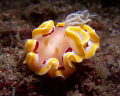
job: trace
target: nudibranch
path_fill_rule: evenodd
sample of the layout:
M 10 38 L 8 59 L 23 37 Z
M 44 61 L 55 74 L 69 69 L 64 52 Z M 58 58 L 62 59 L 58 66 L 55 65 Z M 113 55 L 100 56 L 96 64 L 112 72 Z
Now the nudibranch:
M 60 77 L 65 80 L 66 79 L 73 73 L 76 69 L 74 65 L 74 61 L 76 63 L 82 62 L 83 59 L 87 59 L 92 57 L 99 48 L 99 38 L 95 32 L 90 26 L 89 26 L 85 24 L 92 20 L 88 18 L 92 15 L 89 15 L 88 10 L 82 11 L 84 12 L 79 11 L 75 13 L 70 13 L 72 14 L 68 15 L 65 21 L 66 22 L 57 23 L 56 27 L 54 26 L 54 22 L 51 20 L 47 21 L 43 23 L 37 28 L 33 30 L 32 35 L 32 39 L 28 39 L 25 44 L 25 48 L 27 52 L 27 54 L 26 58 L 24 62 L 26 64 L 28 64 L 29 68 L 37 74 L 39 75 L 43 75 L 47 73 L 50 77 L 54 78 L 59 76 Z

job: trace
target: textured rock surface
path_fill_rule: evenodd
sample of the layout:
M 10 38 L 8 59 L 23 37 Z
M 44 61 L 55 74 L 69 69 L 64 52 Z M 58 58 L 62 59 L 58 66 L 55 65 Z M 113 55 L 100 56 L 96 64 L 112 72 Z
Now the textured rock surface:
M 119 0 L 109 0 L 107 3 L 103 0 L 98 0 L 97 2 L 92 0 L 68 0 L 64 1 L 60 0 L 45 0 L 44 2 L 40 0 L 10 0 L 4 1 L 6 0 L 1 0 L 0 3 L 0 95 L 24 96 L 28 95 L 29 96 L 85 96 L 101 96 L 99 95 L 108 96 L 116 96 L 120 95 L 120 38 L 119 40 L 120 34 L 120 14 L 119 5 Z M 100 49 L 93 58 L 89 60 L 85 60 L 79 64 L 76 64 L 77 69 L 73 75 L 69 77 L 66 81 L 63 81 L 59 78 L 55 78 L 53 79 L 46 75 L 44 76 L 39 76 L 30 71 L 27 65 L 23 64 L 24 58 L 25 60 L 26 53 L 24 49 L 24 44 L 27 38 L 31 38 L 31 31 L 39 25 L 44 21 L 51 19 L 55 21 L 56 23 L 64 20 L 66 16 L 72 12 L 75 12 L 81 10 L 85 10 L 85 8 L 89 10 L 91 14 L 99 14 L 91 19 L 93 20 L 88 24 L 97 31 L 96 32 L 100 38 Z

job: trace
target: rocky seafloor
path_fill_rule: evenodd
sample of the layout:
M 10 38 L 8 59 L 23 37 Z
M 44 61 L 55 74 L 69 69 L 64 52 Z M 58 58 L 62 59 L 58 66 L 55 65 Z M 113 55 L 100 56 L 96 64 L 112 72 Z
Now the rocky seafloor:
M 119 0 L 97 0 L 99 1 L 91 0 L 68 0 L 64 1 L 60 0 L 17 0 L 1 0 L 0 3 L 0 96 L 120 96 L 120 11 Z M 96 52 L 95 56 L 88 60 L 84 60 L 79 64 L 75 65 L 77 69 L 67 80 L 63 81 L 59 77 L 55 78 L 51 78 L 47 75 L 40 76 L 35 74 L 29 69 L 28 65 L 22 63 L 25 59 L 26 55 L 25 46 L 25 41 L 31 37 L 32 30 L 37 27 L 43 22 L 47 20 L 54 20 L 55 23 L 64 21 L 64 20 L 69 13 L 81 10 L 85 10 L 88 9 L 90 14 L 97 14 L 97 16 L 93 17 L 91 22 L 87 24 L 97 31 L 96 32 L 100 38 L 100 50 Z

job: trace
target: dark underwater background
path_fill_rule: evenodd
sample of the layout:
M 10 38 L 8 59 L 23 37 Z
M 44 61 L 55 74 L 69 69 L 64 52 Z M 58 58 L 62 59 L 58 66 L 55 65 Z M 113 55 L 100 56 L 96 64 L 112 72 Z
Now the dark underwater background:
M 0 96 L 120 96 L 120 0 L 0 0 Z M 63 22 L 68 14 L 73 13 L 79 11 L 83 11 L 88 9 L 90 14 L 97 14 L 97 16 L 93 17 L 91 22 L 87 24 L 92 27 L 98 35 L 100 39 L 100 50 L 96 52 L 95 56 L 90 59 L 83 60 L 82 62 L 76 65 L 76 70 L 67 80 L 63 81 L 59 77 L 55 78 L 51 78 L 47 75 L 42 75 L 44 76 L 37 75 L 29 69 L 28 65 L 22 63 L 26 57 L 25 44 L 25 40 L 32 38 L 32 30 L 39 26 L 43 22 L 49 20 L 53 20 L 57 25 L 57 22 Z

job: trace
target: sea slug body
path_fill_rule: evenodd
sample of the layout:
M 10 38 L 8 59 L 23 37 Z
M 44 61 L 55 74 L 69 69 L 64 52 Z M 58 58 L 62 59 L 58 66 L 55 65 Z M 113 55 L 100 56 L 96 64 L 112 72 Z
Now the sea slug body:
M 33 30 L 32 35 L 32 39 L 29 39 L 26 41 L 25 48 L 27 52 L 27 54 L 26 58 L 24 62 L 26 64 L 28 64 L 29 68 L 37 74 L 39 75 L 43 75 L 47 73 L 48 73 L 50 77 L 54 78 L 59 76 L 64 80 L 68 78 L 76 69 L 73 63 L 71 62 L 82 62 L 83 59 L 87 59 L 92 57 L 99 48 L 99 38 L 95 32 L 90 26 L 86 25 L 87 21 L 88 22 L 92 20 L 88 18 L 91 16 L 89 15 L 88 10 L 82 11 L 84 12 L 79 11 L 75 13 L 70 13 L 72 14 L 68 15 L 65 21 L 57 24 L 55 28 L 54 24 L 55 23 L 51 20 L 44 22 L 37 28 Z

